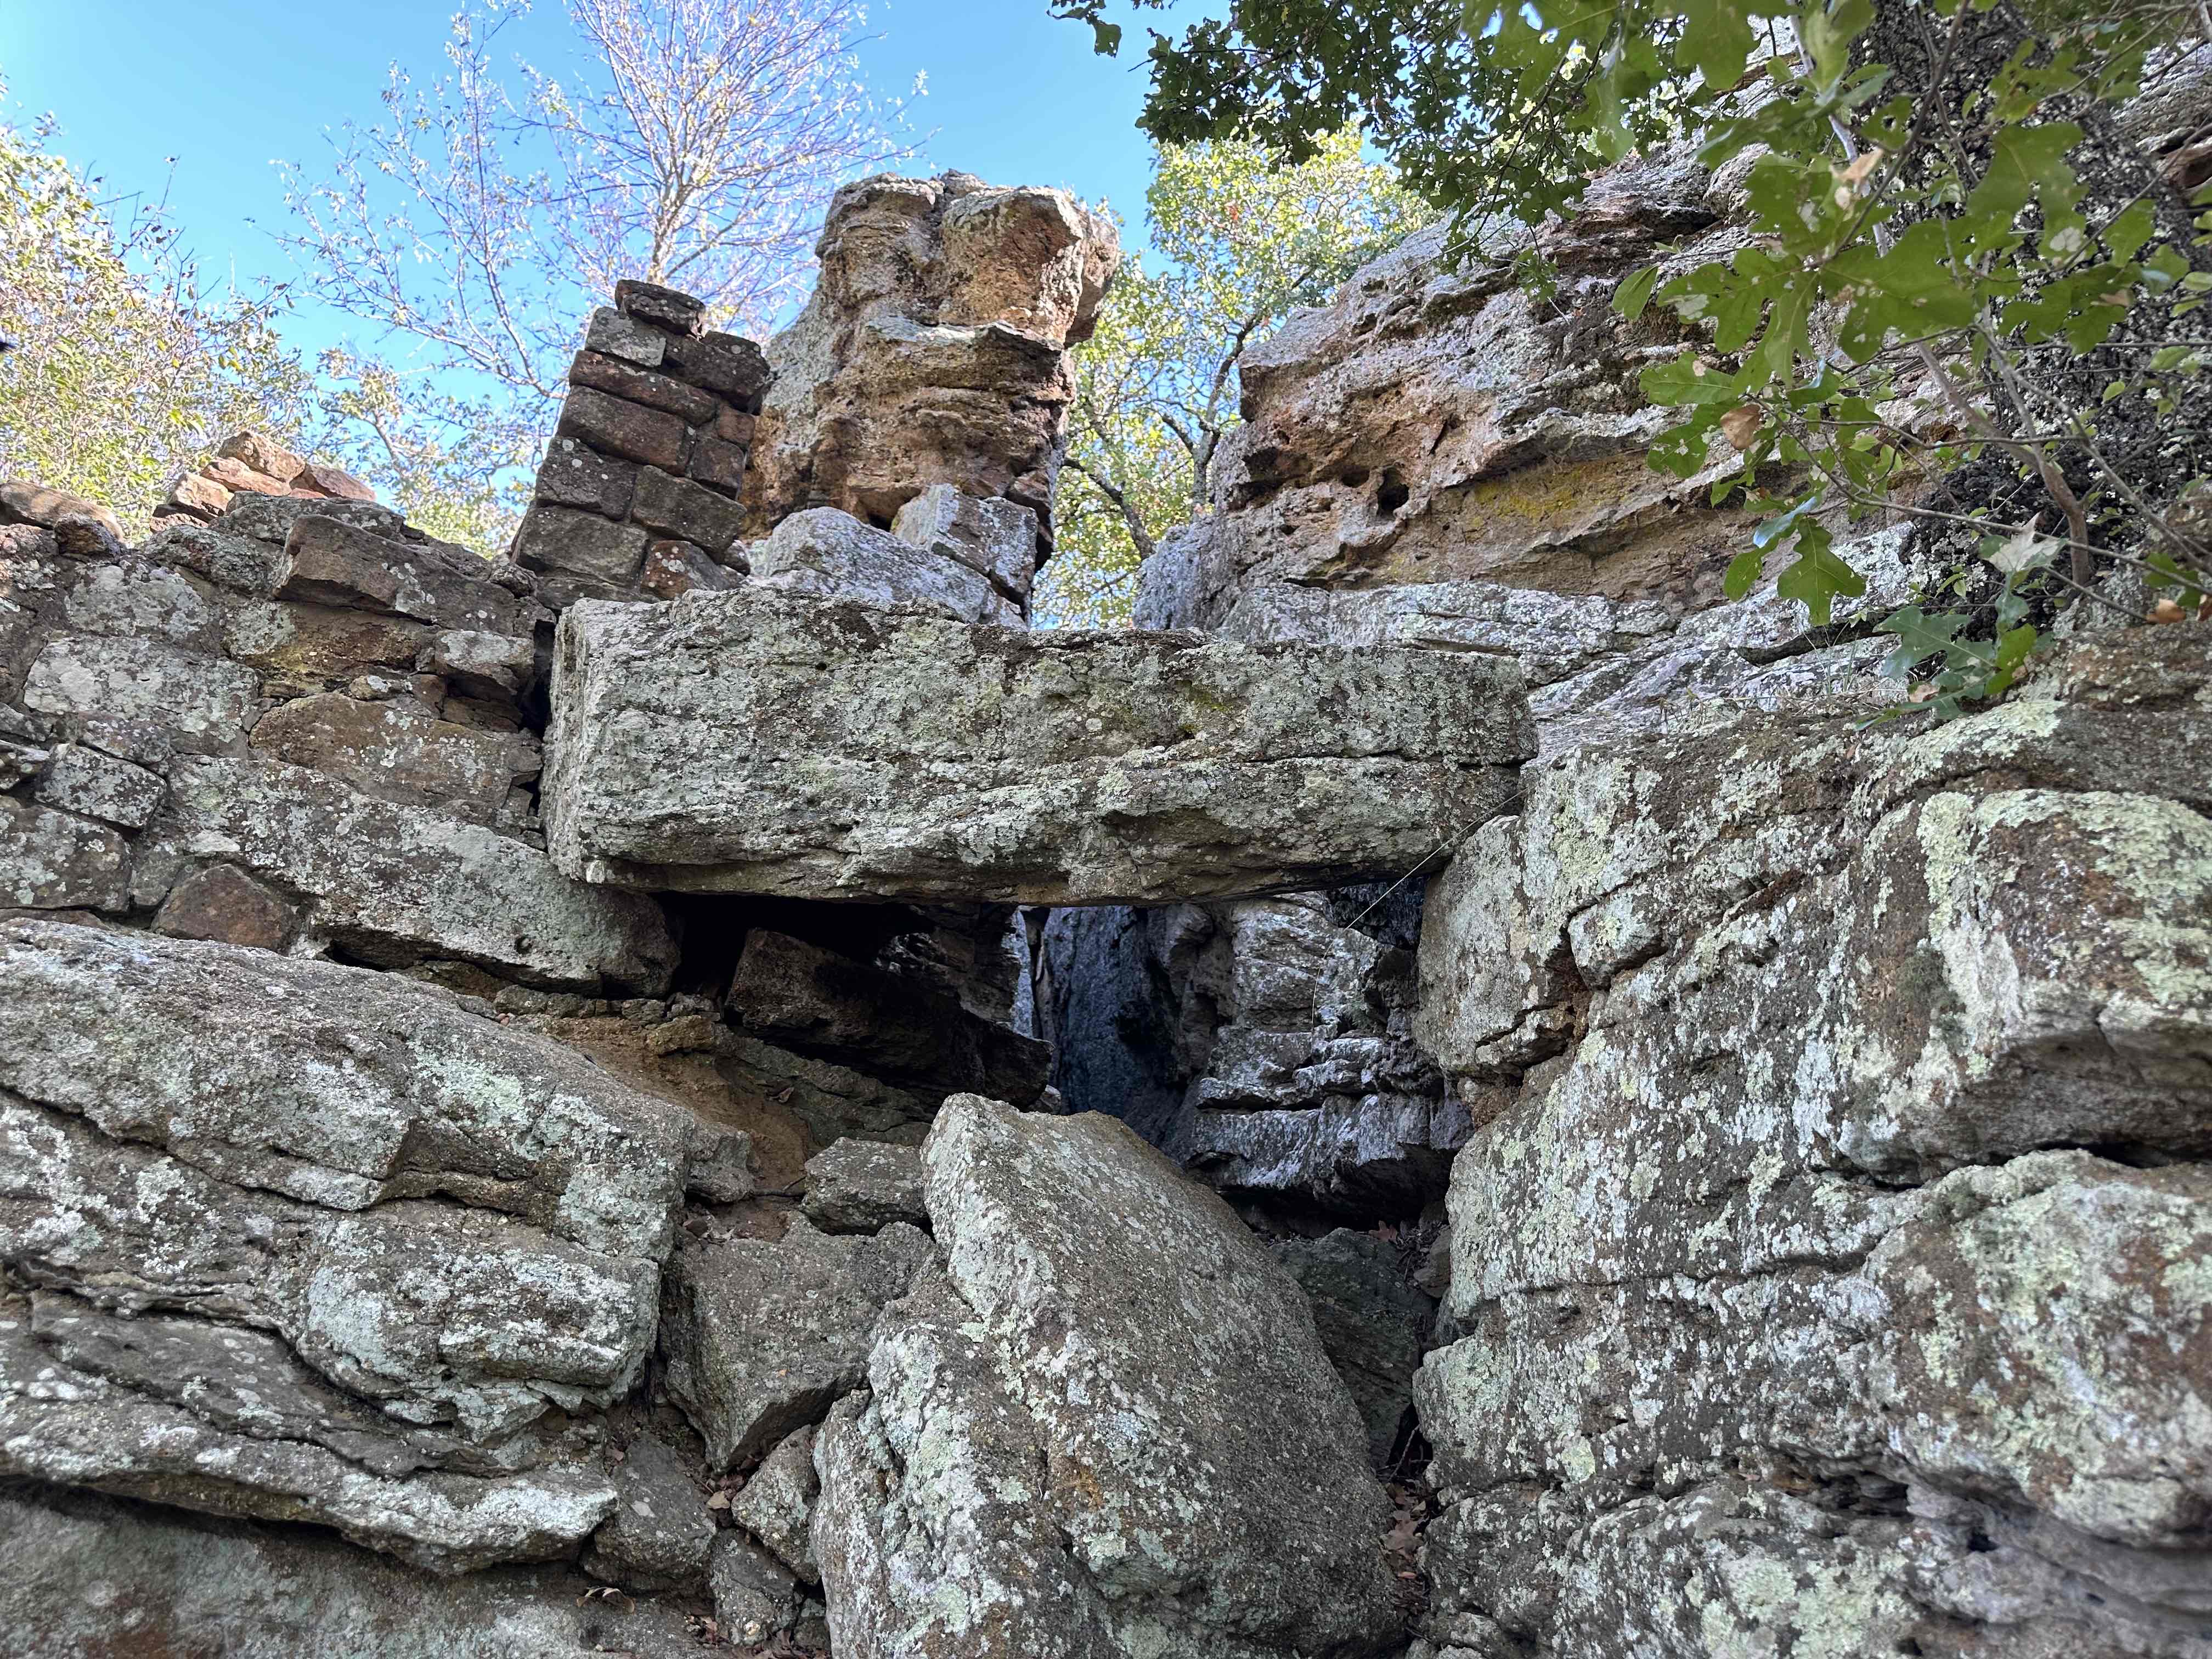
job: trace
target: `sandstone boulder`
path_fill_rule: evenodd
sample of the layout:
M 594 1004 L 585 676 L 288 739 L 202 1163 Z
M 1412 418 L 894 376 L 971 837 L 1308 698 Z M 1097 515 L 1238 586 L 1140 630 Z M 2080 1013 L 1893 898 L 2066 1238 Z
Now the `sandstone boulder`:
M 1322 1344 L 1358 1408 L 1366 1427 L 1370 1461 L 1378 1472 L 1389 1470 L 1411 1411 L 1413 1378 L 1429 1343 L 1435 1305 L 1407 1276 L 1397 1245 L 1369 1233 L 1339 1228 L 1318 1238 L 1293 1238 L 1277 1244 L 1275 1254 L 1310 1298 Z
M 716 1531 L 705 1497 L 682 1455 L 649 1432 L 630 1437 L 609 1478 L 617 1499 L 611 1516 L 593 1535 L 581 1564 L 594 1577 L 638 1592 L 673 1588 L 695 1591 L 705 1583 Z
M 922 1168 L 916 1148 L 846 1138 L 807 1160 L 807 1192 L 802 1206 L 808 1218 L 824 1231 L 837 1232 L 872 1232 L 895 1221 L 927 1225 L 927 1214 L 922 1194 Z
M 1298 312 L 1238 359 L 1244 419 L 1214 460 L 1215 512 L 1183 550 L 1181 568 L 1157 573 L 1182 590 L 1180 625 L 1215 625 L 1258 583 L 1286 581 L 1326 588 L 1476 580 L 1617 600 L 1717 599 L 1717 573 L 1747 526 L 1743 511 L 1705 504 L 1715 472 L 1683 483 L 1648 467 L 1644 452 L 1674 416 L 1645 403 L 1637 376 L 1669 326 L 1651 313 L 1627 321 L 1607 304 L 1621 276 L 1685 237 L 1736 235 L 1706 198 L 1708 170 L 1671 153 L 1613 167 L 1589 187 L 1581 211 L 1546 232 L 1542 252 L 1561 274 L 1556 295 L 1539 301 L 1513 273 L 1528 233 L 1488 225 L 1472 258 L 1444 258 L 1447 226 L 1434 226 L 1354 275 L 1326 305 Z
M 685 596 L 668 608 L 579 606 L 562 623 L 545 795 L 550 847 L 562 870 L 599 884 L 825 898 L 992 899 L 1054 903 L 1167 900 L 1263 891 L 1405 872 L 1504 806 L 1532 739 L 1515 670 L 1433 653 L 1351 653 L 1324 647 L 1243 647 L 1181 635 L 1037 633 L 964 626 L 915 612 L 741 592 Z
M 819 1570 L 814 1558 L 811 1535 L 811 1519 L 820 1486 L 812 1460 L 816 1430 L 811 1426 L 794 1431 L 762 1462 L 731 1505 L 731 1517 L 770 1550 L 792 1574 L 808 1583 L 819 1583 Z
M 982 574 L 1005 595 L 1021 605 L 1027 603 L 1039 558 L 1039 523 L 1035 510 L 1008 500 L 974 496 L 950 484 L 934 484 L 899 508 L 892 531 L 901 539 L 954 560 Z
M 1390 1510 L 1366 1466 L 1359 1419 L 1320 1346 L 1303 1292 L 1227 1209 L 1110 1118 L 1024 1115 L 997 1103 L 962 1097 L 948 1103 L 925 1146 L 929 1210 L 948 1258 L 888 1311 L 868 1364 L 869 1389 L 842 1402 L 817 1440 L 822 1492 L 812 1527 L 838 1652 L 859 1659 L 926 1653 L 991 1656 L 1274 1656 L 1287 1652 L 1370 1653 L 1389 1644 L 1400 1622 L 1379 1540 Z
M 1066 410 L 1074 393 L 1066 348 L 1087 337 L 1120 251 L 1112 222 L 1058 189 L 999 189 L 957 172 L 927 179 L 876 176 L 842 188 L 831 202 L 818 246 L 821 275 L 806 309 L 767 348 L 773 379 L 763 406 L 741 499 L 757 536 L 802 508 L 829 505 L 882 526 L 932 484 L 950 483 L 976 497 L 1003 497 L 1045 514 L 1058 464 Z
M 822 507 L 797 513 L 784 520 L 768 538 L 747 549 L 747 557 L 755 580 L 782 592 L 853 599 L 880 606 L 923 608 L 957 621 L 1019 625 L 1023 617 L 1017 601 L 1000 594 L 983 574 L 936 544 L 915 543 L 870 526 L 836 508 Z
M 933 1251 L 928 1237 L 913 1227 L 896 1224 L 871 1237 L 817 1233 L 802 1217 L 792 1216 L 781 1240 L 730 1237 L 685 1240 L 679 1247 L 667 1277 L 660 1337 L 670 1392 L 706 1442 L 708 1462 L 715 1469 L 744 1467 L 760 1459 L 792 1431 L 817 1420 L 838 1398 L 860 1383 L 882 1307 L 900 1297 Z

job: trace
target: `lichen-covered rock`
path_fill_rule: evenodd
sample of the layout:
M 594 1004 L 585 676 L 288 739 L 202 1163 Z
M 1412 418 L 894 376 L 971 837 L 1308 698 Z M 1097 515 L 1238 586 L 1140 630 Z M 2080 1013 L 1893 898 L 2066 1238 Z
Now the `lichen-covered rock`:
M 131 1321 L 56 1312 L 50 1298 L 36 1319 L 13 1298 L 0 1298 L 0 1473 L 56 1486 L 82 1486 L 219 1514 L 322 1523 L 361 1543 L 447 1577 L 505 1561 L 554 1559 L 566 1555 L 613 1510 L 615 1492 L 596 1469 L 549 1462 L 523 1470 L 468 1474 L 441 1468 L 434 1437 L 390 1448 L 379 1443 L 399 1438 L 359 1423 L 344 1437 L 324 1426 L 345 1416 L 344 1395 L 316 1386 L 302 1368 L 271 1351 L 257 1368 L 234 1367 L 252 1336 L 193 1321 Z M 88 1319 L 126 1329 L 110 1334 L 112 1347 L 159 1346 L 170 1362 L 196 1363 L 218 1394 L 237 1388 L 250 1410 L 239 1412 L 155 1398 L 163 1378 L 129 1387 L 61 1359 Z M 298 1425 L 323 1432 L 295 1440 L 269 1432 L 286 1407 L 300 1407 Z M 277 1383 L 270 1396 L 241 1386 L 247 1377 Z M 193 1380 L 189 1373 L 166 1379 L 171 1389 Z
M 545 799 L 550 842 L 562 869 L 597 883 L 806 896 L 1097 902 L 1228 896 L 1401 873 L 1436 851 L 1443 825 L 1475 825 L 1506 805 L 1518 761 L 1534 747 L 1516 670 L 1441 653 L 1241 646 L 1182 635 L 1039 633 L 966 626 L 915 612 L 745 592 L 687 595 L 666 608 L 585 605 L 567 613 L 560 635 Z
M 171 789 L 142 842 L 135 882 L 147 902 L 159 901 L 171 876 L 198 860 L 221 860 L 296 896 L 310 927 L 358 959 L 399 966 L 428 956 L 476 961 L 528 983 L 598 990 L 611 984 L 647 994 L 666 988 L 676 951 L 663 915 L 648 899 L 590 889 L 565 879 L 536 848 L 431 808 L 377 799 L 321 771 L 276 763 L 218 759 L 182 762 L 171 772 Z
M 969 1096 L 948 1102 L 925 1146 L 929 1210 L 948 1261 L 888 1311 L 868 1366 L 869 1389 L 838 1406 L 816 1443 L 823 1488 L 813 1525 L 837 1651 L 855 1659 L 910 1656 L 1236 1656 L 1379 1651 L 1399 1632 L 1393 1581 L 1378 1544 L 1389 1507 L 1367 1471 L 1358 1414 L 1321 1349 L 1303 1293 L 1228 1209 L 1111 1118 L 1030 1115 Z
M 590 1249 L 648 1261 L 665 1254 L 680 1194 L 687 1118 L 678 1109 L 621 1086 L 565 1048 L 466 1011 L 449 994 L 403 978 L 188 941 L 22 920 L 0 922 L 0 1088 L 47 1110 L 73 1115 L 124 1140 L 168 1152 L 217 1180 L 344 1212 L 434 1194 L 528 1221 Z
M 949 483 L 977 497 L 1003 497 L 1046 514 L 1074 385 L 1066 349 L 1088 337 L 1120 251 L 1112 222 L 1058 189 L 991 187 L 972 175 L 953 173 L 927 179 L 876 176 L 842 188 L 831 201 L 817 248 L 821 273 L 805 311 L 767 347 L 773 378 L 762 408 L 741 500 L 758 535 L 804 507 L 827 505 L 885 526 L 905 504 L 932 485 Z
M 849 599 L 874 605 L 917 607 L 957 621 L 1018 626 L 1023 620 L 1018 604 L 999 592 L 983 574 L 932 544 L 920 544 L 862 522 L 836 508 L 818 507 L 792 514 L 746 551 L 751 574 L 762 585 L 783 592 Z
M 617 1498 L 612 1514 L 593 1535 L 581 1562 L 586 1572 L 638 1592 L 675 1588 L 695 1591 L 705 1583 L 716 1529 L 702 1491 L 683 1456 L 651 1433 L 632 1435 L 608 1477 Z
M 81 1659 L 100 1653 L 289 1659 L 309 1653 L 356 1659 L 576 1659 L 621 1650 L 644 1659 L 693 1659 L 697 1644 L 680 1611 L 660 1604 L 594 1598 L 591 1582 L 562 1568 L 503 1568 L 442 1580 L 304 1529 L 220 1521 L 169 1509 L 46 1488 L 0 1490 L 0 1552 L 9 1569 L 0 1579 L 0 1616 L 10 1651 L 24 1659 Z
M 578 1441 L 533 1427 L 556 1407 L 575 1413 L 625 1395 L 651 1349 L 659 1280 L 701 1135 L 682 1109 L 623 1087 L 559 1045 L 467 1011 L 451 994 L 399 978 L 230 946 L 23 919 L 0 923 L 0 1266 L 38 1296 L 13 1311 L 0 1364 L 1 1461 L 9 1473 L 232 1514 L 317 1522 L 442 1572 L 567 1553 L 605 1518 L 615 1495 Z
M 1532 768 L 1523 812 L 1481 830 L 1432 889 L 1422 939 L 1423 1036 L 1456 1085 L 1499 1100 L 1453 1169 L 1450 1316 L 1461 1339 L 1426 1359 L 1415 1393 L 1444 1510 L 1429 1531 L 1428 1565 L 1443 1614 L 1480 1613 L 1513 1644 L 1596 1656 L 1674 1650 L 2005 1652 L 2192 1655 L 2212 1380 L 2200 1361 L 2212 1048 L 2212 846 L 2200 769 L 2173 763 L 2206 740 L 2212 702 L 2200 623 L 2120 635 L 2063 657 L 2005 705 L 1924 733 L 1860 731 L 1855 711 L 1687 720 L 1639 748 L 1584 750 Z
M 872 1232 L 895 1221 L 927 1226 L 927 1214 L 922 1194 L 922 1171 L 919 1152 L 912 1147 L 845 1138 L 806 1161 L 808 1188 L 802 1206 L 808 1218 L 824 1231 L 835 1232 Z
M 793 1431 L 774 1449 L 754 1472 L 731 1505 L 731 1517 L 768 1547 L 793 1574 L 810 1584 L 819 1583 L 820 1574 L 811 1545 L 811 1517 L 820 1487 L 812 1457 L 816 1431 L 811 1425 Z
M 817 1421 L 841 1395 L 860 1385 L 883 1305 L 903 1295 L 915 1273 L 934 1253 L 927 1234 L 896 1223 L 870 1237 L 820 1234 L 802 1218 L 792 1215 L 780 1240 L 734 1237 L 686 1238 L 679 1245 L 665 1282 L 660 1336 L 669 1391 L 705 1440 L 708 1465 L 718 1470 L 751 1464 L 796 1428 Z

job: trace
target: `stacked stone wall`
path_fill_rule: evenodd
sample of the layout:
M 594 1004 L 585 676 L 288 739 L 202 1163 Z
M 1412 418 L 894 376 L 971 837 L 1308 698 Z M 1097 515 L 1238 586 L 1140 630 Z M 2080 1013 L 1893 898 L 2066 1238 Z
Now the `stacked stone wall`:
M 569 370 L 568 393 L 513 550 L 518 563 L 541 574 L 550 601 L 562 606 L 579 598 L 672 598 L 693 587 L 726 587 L 749 568 L 738 540 L 744 520 L 736 504 L 769 376 L 765 361 L 755 342 L 705 327 L 705 306 L 695 298 L 653 283 L 618 283 L 613 307 L 595 310 Z

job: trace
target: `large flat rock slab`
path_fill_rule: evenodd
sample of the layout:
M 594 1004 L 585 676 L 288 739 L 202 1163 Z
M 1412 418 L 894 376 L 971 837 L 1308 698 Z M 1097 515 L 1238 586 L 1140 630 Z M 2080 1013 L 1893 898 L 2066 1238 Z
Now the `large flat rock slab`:
M 1231 643 L 1184 633 L 1038 632 L 963 623 L 919 611 L 742 591 L 686 595 L 668 608 L 581 605 L 564 617 L 556 653 L 552 737 L 543 800 L 552 854 L 562 871 L 593 883 L 648 890 L 744 892 L 809 898 L 994 901 L 1041 904 L 1148 903 L 1305 889 L 1405 873 L 1511 805 L 1519 763 L 1535 750 L 1520 670 L 1511 664 L 1440 653 Z

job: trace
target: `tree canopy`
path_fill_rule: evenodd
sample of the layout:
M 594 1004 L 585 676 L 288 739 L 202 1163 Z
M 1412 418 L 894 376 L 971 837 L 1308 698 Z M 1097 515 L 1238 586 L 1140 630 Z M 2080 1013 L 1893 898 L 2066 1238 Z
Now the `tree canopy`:
M 1382 0 L 1348 32 L 1328 0 L 1236 0 L 1227 17 L 1152 36 L 1145 129 L 1162 142 L 1254 138 L 1299 155 L 1355 118 L 1420 191 L 1457 216 L 1454 248 L 1479 258 L 1488 214 L 1532 222 L 1572 205 L 1594 168 L 1670 144 L 1742 172 L 1748 235 L 1702 255 L 1682 252 L 1623 281 L 1615 304 L 1630 319 L 1656 305 L 1678 325 L 1680 351 L 1644 371 L 1645 395 L 1684 416 L 1651 449 L 1652 465 L 1688 478 L 1734 456 L 1715 499 L 1741 492 L 1769 515 L 1728 577 L 1734 595 L 1778 567 L 1782 588 L 1824 623 L 1833 599 L 1864 586 L 1834 549 L 1838 525 L 1875 514 L 1908 516 L 1922 548 L 1948 545 L 1970 571 L 1892 619 L 1895 672 L 1920 680 L 1920 708 L 1947 714 L 2008 686 L 2057 606 L 2081 601 L 2165 621 L 2204 605 L 2212 573 L 2212 398 L 2200 373 L 2212 357 L 2194 314 L 2212 292 L 2201 186 L 2206 131 L 2167 136 L 2164 163 L 2121 124 L 2120 111 L 2146 87 L 2203 72 L 2198 11 L 2165 1 L 1824 0 L 1801 8 L 1737 0 L 1626 0 L 1603 9 Z M 1090 23 L 1102 52 L 1121 46 L 1109 0 L 1054 0 L 1054 12 Z M 1951 436 L 1907 435 L 1888 414 L 1905 398 L 1948 410 Z
M 1044 575 L 1040 609 L 1054 621 L 1098 625 L 1127 622 L 1137 564 L 1168 530 L 1208 509 L 1212 465 L 1220 441 L 1237 422 L 1237 357 L 1245 346 L 1265 337 L 1296 307 L 1320 303 L 1352 272 L 1433 217 L 1432 210 L 1398 183 L 1391 167 L 1364 157 L 1359 134 L 1350 129 L 1321 137 L 1303 162 L 1287 167 L 1261 145 L 1239 141 L 1157 147 L 1146 204 L 1153 263 L 1134 258 L 1116 276 L 1092 338 L 1079 349 L 1067 456 L 1054 501 L 1055 554 Z
M 551 425 L 584 319 L 623 276 L 676 286 L 706 301 L 717 324 L 763 328 L 805 282 L 821 215 L 837 182 L 902 154 L 896 113 L 868 95 L 854 56 L 865 22 L 859 0 L 566 0 L 574 58 L 558 74 L 516 56 L 511 31 L 529 9 L 527 0 L 492 0 L 457 12 L 445 48 L 445 72 L 422 80 L 396 66 L 381 92 L 382 118 L 343 127 L 324 171 L 287 169 L 295 228 L 283 239 L 300 259 L 308 292 L 364 325 L 368 337 L 319 363 L 336 392 L 327 438 L 386 487 L 434 500 L 448 520 L 501 540 L 521 505 L 526 468 Z
M 141 203 L 118 219 L 91 179 L 52 150 L 52 125 L 41 121 L 27 130 L 0 121 L 0 332 L 15 348 L 0 359 L 0 473 L 36 479 L 141 519 L 159 501 L 172 473 L 198 464 L 227 433 L 244 426 L 295 434 L 305 419 L 309 380 L 270 326 L 282 293 L 250 294 L 207 283 L 179 250 L 177 231 L 158 203 Z

